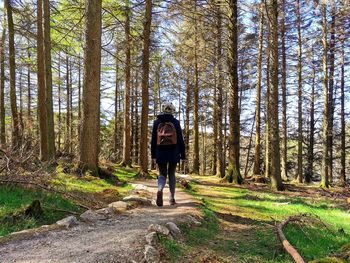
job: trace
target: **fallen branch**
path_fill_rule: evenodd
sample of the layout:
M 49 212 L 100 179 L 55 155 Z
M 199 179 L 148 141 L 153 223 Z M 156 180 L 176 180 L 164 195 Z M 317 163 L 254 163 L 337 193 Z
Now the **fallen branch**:
M 293 258 L 296 263 L 305 263 L 304 259 L 302 257 L 299 253 L 289 242 L 285 236 L 283 232 L 283 228 L 289 224 L 291 222 L 300 221 L 300 218 L 303 216 L 291 216 L 293 217 L 289 217 L 285 220 L 280 223 L 278 223 L 276 227 L 278 236 L 284 248 L 289 255 Z
M 6 159 L 6 165 L 1 169 L 1 173 L 7 168 L 8 171 L 10 171 L 10 167 L 9 166 L 10 162 L 10 158 L 6 152 L 2 149 L 0 149 L 0 153 L 2 153 Z
M 25 166 L 29 160 L 31 160 L 34 154 L 34 150 L 29 153 L 27 151 L 26 156 L 27 156 L 24 160 L 23 157 L 23 152 L 21 155 L 19 161 L 18 159 L 14 157 L 12 152 L 8 152 L 3 149 L 0 148 L 0 153 L 3 154 L 6 160 L 6 166 L 9 172 L 10 170 L 10 163 L 12 163 L 17 166 L 19 166 L 25 169 L 26 168 Z M 0 170 L 3 171 L 5 167 L 4 167 Z
M 59 212 L 62 212 L 75 215 L 79 215 L 79 213 L 73 211 L 61 209 L 56 208 L 47 206 L 42 206 L 44 209 L 51 210 Z

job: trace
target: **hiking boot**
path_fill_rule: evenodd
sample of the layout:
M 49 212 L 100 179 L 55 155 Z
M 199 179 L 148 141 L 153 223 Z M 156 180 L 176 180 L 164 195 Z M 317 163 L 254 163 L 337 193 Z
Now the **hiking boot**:
M 157 206 L 163 206 L 163 193 L 162 191 L 158 191 L 157 193 L 157 197 L 156 202 Z
M 169 201 L 170 205 L 175 205 L 176 203 L 175 199 L 172 199 Z

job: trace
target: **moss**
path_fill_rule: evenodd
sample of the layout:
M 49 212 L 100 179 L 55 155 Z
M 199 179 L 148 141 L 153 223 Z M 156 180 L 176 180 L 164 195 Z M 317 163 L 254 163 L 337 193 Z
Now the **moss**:
M 238 184 L 242 184 L 243 183 L 243 179 L 237 166 L 233 165 L 234 164 L 229 164 L 227 172 L 225 176 L 221 181 L 226 181 L 230 183 Z

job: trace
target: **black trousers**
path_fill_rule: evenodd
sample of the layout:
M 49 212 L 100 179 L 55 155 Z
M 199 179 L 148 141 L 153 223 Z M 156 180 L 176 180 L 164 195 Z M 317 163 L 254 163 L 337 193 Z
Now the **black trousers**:
M 171 200 L 174 199 L 175 195 L 176 180 L 175 175 L 177 163 L 160 163 L 162 164 L 158 164 L 159 169 L 158 184 L 158 190 L 162 191 L 164 188 L 166 184 L 166 180 L 168 177 L 170 193 L 170 198 Z

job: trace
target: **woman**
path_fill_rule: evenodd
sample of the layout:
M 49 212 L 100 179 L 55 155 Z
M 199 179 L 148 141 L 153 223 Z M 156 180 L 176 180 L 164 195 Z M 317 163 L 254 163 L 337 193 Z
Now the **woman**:
M 155 159 L 159 169 L 157 198 L 156 203 L 159 206 L 163 206 L 163 190 L 166 184 L 167 176 L 169 181 L 170 195 L 169 201 L 170 205 L 176 205 L 175 196 L 176 179 L 175 176 L 176 167 L 180 160 L 180 159 L 185 160 L 185 147 L 180 122 L 172 115 L 176 112 L 174 105 L 171 103 L 165 103 L 162 108 L 162 112 L 153 123 L 151 146 L 151 151 L 152 159 Z

